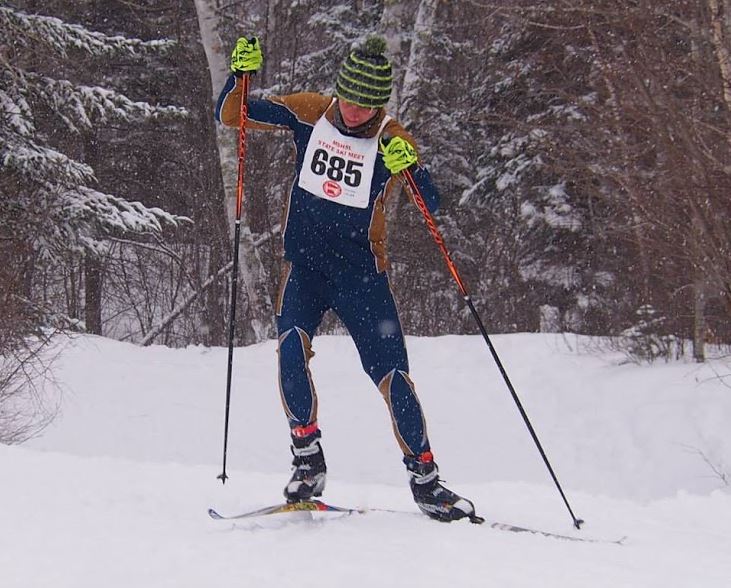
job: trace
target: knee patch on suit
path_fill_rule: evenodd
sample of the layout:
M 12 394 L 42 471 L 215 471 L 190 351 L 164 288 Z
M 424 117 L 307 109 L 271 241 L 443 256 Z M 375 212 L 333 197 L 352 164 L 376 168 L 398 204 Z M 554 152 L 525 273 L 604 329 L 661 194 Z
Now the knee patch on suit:
M 419 455 L 429 450 L 429 444 L 427 436 L 425 420 L 420 403 L 416 395 L 413 383 L 406 372 L 394 369 L 387 374 L 378 385 L 390 412 L 395 436 L 401 448 L 405 455 Z
M 306 426 L 317 419 L 317 397 L 309 368 L 309 361 L 314 355 L 308 334 L 299 327 L 293 327 L 282 334 L 279 338 L 278 352 L 279 356 L 279 384 L 282 403 L 292 426 Z

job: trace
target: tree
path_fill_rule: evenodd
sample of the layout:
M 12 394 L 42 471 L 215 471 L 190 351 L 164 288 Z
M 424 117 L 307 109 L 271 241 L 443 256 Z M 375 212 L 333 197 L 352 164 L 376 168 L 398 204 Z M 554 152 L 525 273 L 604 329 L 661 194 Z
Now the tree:
M 238 35 L 259 34 L 265 53 L 264 69 L 254 77 L 253 97 L 307 90 L 332 91 L 336 72 L 349 47 L 374 31 L 387 37 L 396 81 L 390 109 L 418 139 L 420 152 L 443 197 L 437 222 L 490 331 L 538 330 L 550 314 L 554 328 L 603 335 L 633 333 L 669 341 L 694 336 L 696 356 L 702 359 L 705 338 L 729 342 L 730 124 L 729 0 L 629 2 L 615 0 L 463 2 L 369 0 L 316 2 L 308 0 L 195 1 L 209 65 L 205 73 L 191 22 L 193 0 L 175 3 L 175 10 L 163 10 L 151 0 L 74 3 L 52 0 L 42 4 L 113 36 L 122 19 L 140 21 L 139 35 L 148 40 L 160 31 L 181 41 L 159 59 L 154 52 L 128 54 L 100 73 L 104 86 L 143 101 L 148 93 L 186 105 L 194 119 L 151 120 L 132 129 L 122 124 L 72 134 L 51 125 L 52 114 L 34 102 L 35 124 L 57 151 L 96 170 L 97 190 L 194 218 L 197 226 L 168 245 L 121 237 L 104 239 L 105 257 L 69 254 L 58 287 L 27 247 L 21 285 L 31 289 L 46 279 L 46 302 L 72 319 L 92 319 L 89 303 L 102 288 L 102 322 L 114 336 L 173 344 L 221 342 L 225 300 L 221 280 L 229 261 L 226 222 L 234 217 L 223 205 L 219 164 L 201 156 L 213 143 L 208 76 L 216 93 L 226 77 L 229 51 Z M 278 293 L 282 201 L 289 190 L 291 146 L 287 135 L 251 133 L 247 167 L 238 341 L 248 342 L 272 336 L 272 303 Z M 405 330 L 417 334 L 474 332 L 474 326 L 417 212 L 403 194 L 389 203 L 389 244 L 393 283 Z M 223 175 L 231 204 L 235 177 L 235 132 L 219 132 Z M 80 80 L 96 58 L 66 59 L 52 68 L 69 79 Z M 157 176 L 174 178 L 177 191 L 161 188 Z M 14 5 L 41 6 L 37 0 L 17 1 Z M 119 318 L 110 321 L 109 309 L 119 306 Z M 6 63 L 15 48 L 8 46 L 3 53 Z M 338 328 L 328 319 L 322 330 Z
M 221 275 L 211 284 L 208 279 L 228 263 L 231 251 L 222 174 L 216 146 L 215 124 L 212 115 L 212 87 L 193 0 L 184 0 L 164 7 L 152 0 L 142 0 L 132 3 L 115 0 L 98 0 L 92 3 L 59 3 L 70 17 L 89 28 L 113 35 L 134 31 L 135 35 L 148 40 L 163 36 L 174 42 L 168 51 L 150 53 L 136 58 L 122 57 L 93 74 L 101 83 L 138 99 L 178 104 L 184 107 L 189 116 L 160 118 L 141 123 L 112 125 L 94 130 L 90 141 L 92 148 L 86 150 L 87 161 L 95 168 L 100 185 L 131 200 L 187 216 L 194 222 L 193 226 L 172 236 L 164 246 L 144 247 L 137 241 L 116 239 L 113 251 L 104 260 L 104 325 L 111 335 L 140 341 L 185 298 L 196 292 L 200 294 L 186 312 L 160 332 L 154 342 L 175 345 L 194 343 L 221 345 L 226 341 L 226 275 Z M 95 69 L 95 64 L 78 61 L 73 65 L 75 77 Z M 148 280 L 152 276 L 166 276 L 164 280 Z
M 667 318 L 657 327 L 679 336 L 693 338 L 696 358 L 702 360 L 706 326 L 706 298 L 729 299 L 731 182 L 731 110 L 727 101 L 728 77 L 727 23 L 723 27 L 721 5 L 714 1 L 697 4 L 679 0 L 656 5 L 647 2 L 629 3 L 607 0 L 586 0 L 550 10 L 532 5 L 523 8 L 534 24 L 550 30 L 571 30 L 572 37 L 593 67 L 593 84 L 597 98 L 584 123 L 575 127 L 575 138 L 558 151 L 564 160 L 578 162 L 575 174 L 600 187 L 596 195 L 617 213 L 611 228 L 616 239 L 632 245 L 637 263 L 623 266 L 628 278 L 633 264 L 640 288 L 635 288 L 635 310 L 650 305 Z M 729 308 L 722 323 L 728 325 Z M 592 155 L 581 156 L 577 147 Z M 724 329 L 717 321 L 713 327 Z
M 105 254 L 108 238 L 115 236 L 138 239 L 162 236 L 165 231 L 175 229 L 183 219 L 156 208 L 151 208 L 96 189 L 96 178 L 93 168 L 84 161 L 79 142 L 66 142 L 62 139 L 69 136 L 82 137 L 89 129 L 115 121 L 141 121 L 164 117 L 185 117 L 185 110 L 172 106 L 154 106 L 146 102 L 132 100 L 120 92 L 56 77 L 54 73 L 64 71 L 63 62 L 84 55 L 100 59 L 123 55 L 133 57 L 171 49 L 169 41 L 146 41 L 102 34 L 52 17 L 29 14 L 16 8 L 1 6 L 0 11 L 0 37 L 5 40 L 0 50 L 0 241 L 0 266 L 10 269 L 3 272 L 0 289 L 6 309 L 17 309 L 18 313 L 3 316 L 3 374 L 9 374 L 1 383 L 6 391 L 17 391 L 1 397 L 4 404 L 18 397 L 17 388 L 33 384 L 22 378 L 23 368 L 37 357 L 39 344 L 29 342 L 29 337 L 40 336 L 42 326 L 81 327 L 76 317 L 59 311 L 50 304 L 37 280 L 43 266 L 65 266 L 80 256 L 91 260 Z M 26 354 L 16 352 L 22 348 L 34 350 Z

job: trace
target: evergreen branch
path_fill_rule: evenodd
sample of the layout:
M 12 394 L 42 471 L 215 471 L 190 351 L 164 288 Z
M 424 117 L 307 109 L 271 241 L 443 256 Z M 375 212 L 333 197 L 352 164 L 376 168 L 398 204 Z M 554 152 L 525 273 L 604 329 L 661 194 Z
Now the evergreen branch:
M 130 39 L 119 35 L 113 36 L 90 30 L 80 25 L 66 23 L 57 18 L 40 15 L 29 14 L 9 7 L 0 7 L 0 37 L 13 39 L 16 45 L 24 47 L 40 43 L 45 45 L 62 58 L 67 57 L 67 52 L 73 49 L 80 50 L 94 56 L 126 55 L 137 56 L 168 50 L 176 44 L 173 40 L 158 40 L 144 41 L 140 39 Z
M 85 184 L 95 180 L 94 172 L 91 167 L 75 160 L 56 150 L 38 145 L 32 141 L 15 142 L 10 141 L 0 148 L 0 167 L 10 169 L 35 182 L 46 184 L 49 189 L 55 186 L 69 186 L 79 184 Z
M 142 233 L 161 234 L 166 227 L 178 228 L 180 222 L 188 221 L 187 217 L 180 217 L 166 212 L 159 208 L 149 208 L 138 202 L 130 202 L 118 197 L 100 192 L 84 186 L 79 186 L 64 193 L 60 199 L 59 206 L 68 222 L 76 226 L 82 234 L 92 234 L 97 235 L 101 232 L 107 234 L 137 234 Z
M 32 111 L 24 95 L 17 92 L 9 93 L 16 89 L 13 85 L 8 84 L 6 89 L 0 89 L 0 132 L 4 137 L 7 132 L 25 137 L 32 136 L 35 130 L 32 120 Z M 6 82 L 5 76 L 2 76 L 3 82 Z
M 90 129 L 94 126 L 93 118 L 98 124 L 104 124 L 113 119 L 128 122 L 135 122 L 163 117 L 171 117 L 180 118 L 188 116 L 189 112 L 184 108 L 173 106 L 161 106 L 139 101 L 133 101 L 123 94 L 105 88 L 80 85 L 64 80 L 59 80 L 36 74 L 27 74 L 28 81 L 34 82 L 33 94 L 42 100 L 58 115 L 72 131 L 78 132 L 79 128 Z

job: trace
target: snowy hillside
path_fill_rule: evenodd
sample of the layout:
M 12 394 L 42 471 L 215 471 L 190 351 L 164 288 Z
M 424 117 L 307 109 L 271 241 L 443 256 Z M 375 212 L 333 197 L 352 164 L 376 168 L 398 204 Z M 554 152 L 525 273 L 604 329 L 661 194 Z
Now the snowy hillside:
M 409 338 L 412 372 L 428 421 L 434 452 L 449 486 L 474 500 L 478 513 L 490 519 L 576 536 L 613 539 L 628 535 L 625 545 L 577 543 L 530 535 L 517 535 L 467 523 L 440 524 L 414 514 L 316 515 L 316 521 L 289 515 L 238 523 L 210 521 L 205 512 L 209 505 L 230 513 L 278 502 L 289 471 L 288 435 L 276 388 L 276 355 L 273 341 L 236 351 L 229 449 L 228 484 L 220 485 L 226 349 L 142 347 L 86 336 L 67 343 L 55 366 L 62 403 L 61 414 L 43 436 L 18 447 L 0 447 L 0 584 L 3 588 L 248 586 L 275 587 L 297 584 L 328 587 L 488 586 L 727 587 L 731 584 L 731 492 L 720 476 L 731 471 L 731 389 L 718 377 L 731 371 L 728 362 L 678 363 L 648 367 L 623 364 L 619 355 L 582 352 L 581 340 L 542 335 L 495 336 L 495 343 L 576 514 L 587 521 L 584 531 L 573 531 L 570 518 L 480 337 Z M 354 346 L 346 337 L 318 337 L 312 367 L 320 398 L 320 421 L 330 474 L 325 498 L 335 504 L 389 508 L 415 512 L 383 399 L 360 369 Z

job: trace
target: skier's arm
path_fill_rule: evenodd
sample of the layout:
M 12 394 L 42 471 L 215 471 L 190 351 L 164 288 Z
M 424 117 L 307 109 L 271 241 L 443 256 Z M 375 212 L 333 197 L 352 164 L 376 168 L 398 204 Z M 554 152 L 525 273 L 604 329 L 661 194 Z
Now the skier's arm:
M 247 104 L 248 108 L 247 128 L 266 130 L 275 129 L 292 129 L 296 120 L 295 114 L 280 101 L 275 98 L 270 98 L 265 100 L 259 100 L 249 99 Z M 240 107 L 242 87 L 241 78 L 231 73 L 219 96 L 215 111 L 215 117 L 217 121 L 227 126 L 238 127 L 240 122 Z
M 284 129 L 295 130 L 298 125 L 306 124 L 313 125 L 327 109 L 331 102 L 332 98 L 314 93 L 298 93 L 284 96 L 270 96 L 262 100 L 249 99 L 248 104 L 248 117 L 246 123 L 247 128 L 262 130 Z M 215 114 L 216 120 L 227 126 L 238 127 L 239 123 L 242 86 L 240 79 L 233 75 L 230 76 L 219 97 Z

